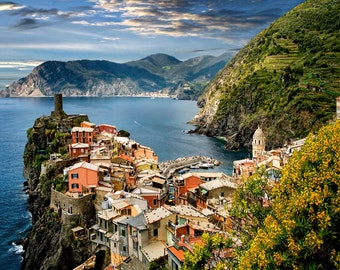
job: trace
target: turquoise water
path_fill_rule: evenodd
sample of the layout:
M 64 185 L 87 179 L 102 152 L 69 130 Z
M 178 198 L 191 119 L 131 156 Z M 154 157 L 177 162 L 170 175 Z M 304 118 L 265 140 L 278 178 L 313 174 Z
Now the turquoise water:
M 223 163 L 214 170 L 231 174 L 233 160 L 247 157 L 247 153 L 243 151 L 237 152 L 229 152 L 224 149 L 224 141 L 196 134 L 189 134 L 185 132 L 195 128 L 187 123 L 198 111 L 195 101 L 184 101 L 160 98 L 153 99 L 124 97 L 96 98 L 64 98 L 63 103 L 64 111 L 68 114 L 87 114 L 91 122 L 98 124 L 106 123 L 130 132 L 132 139 L 143 145 L 151 147 L 159 157 L 160 162 L 181 157 L 196 155 L 205 155 L 219 160 Z M 30 227 L 30 215 L 27 211 L 27 198 L 22 189 L 22 185 L 25 180 L 22 175 L 23 169 L 23 161 L 22 157 L 26 141 L 26 130 L 33 126 L 35 119 L 43 115 L 49 115 L 54 108 L 53 98 L 10 98 L 0 100 L 0 193 L 0 260 L 5 269 L 20 269 L 22 247 L 13 244 L 19 239 L 26 235 Z

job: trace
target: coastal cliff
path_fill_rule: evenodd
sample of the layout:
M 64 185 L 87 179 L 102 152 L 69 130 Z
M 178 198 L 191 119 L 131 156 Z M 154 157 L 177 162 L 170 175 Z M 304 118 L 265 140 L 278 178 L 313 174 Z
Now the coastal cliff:
M 256 36 L 215 76 L 199 99 L 198 104 L 201 108 L 199 112 L 191 122 L 197 126 L 196 132 L 211 136 L 225 137 L 227 149 L 237 149 L 250 146 L 252 135 L 259 125 L 265 130 L 268 148 L 279 146 L 291 139 L 304 137 L 311 131 L 315 131 L 334 117 L 335 105 L 335 98 L 340 95 L 339 83 L 340 79 L 340 2 L 330 0 L 308 0 L 280 18 L 269 27 Z
M 24 241 L 24 249 L 22 269 L 72 269 L 87 259 L 91 252 L 91 246 L 89 242 L 85 241 L 75 241 L 74 237 L 71 230 L 72 226 L 62 223 L 57 213 L 51 211 L 49 207 L 52 187 L 62 183 L 63 175 L 63 168 L 67 165 L 72 165 L 75 161 L 67 158 L 68 149 L 67 147 L 71 140 L 70 132 L 71 128 L 83 121 L 88 121 L 87 115 L 67 115 L 61 110 L 52 112 L 50 116 L 43 116 L 35 120 L 34 126 L 27 131 L 27 142 L 24 153 L 24 176 L 26 180 L 26 186 L 29 197 L 28 202 L 28 206 L 29 210 L 32 214 L 32 223 L 33 227 L 28 236 Z M 60 153 L 63 155 L 59 161 L 51 161 L 50 156 L 54 153 Z

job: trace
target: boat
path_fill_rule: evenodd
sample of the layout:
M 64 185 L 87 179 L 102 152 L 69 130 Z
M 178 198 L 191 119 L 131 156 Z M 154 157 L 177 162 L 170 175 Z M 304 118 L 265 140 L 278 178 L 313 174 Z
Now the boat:
M 215 167 L 213 166 L 215 165 L 211 163 L 207 163 L 205 162 L 198 165 L 200 166 L 198 167 L 206 169 L 211 168 Z

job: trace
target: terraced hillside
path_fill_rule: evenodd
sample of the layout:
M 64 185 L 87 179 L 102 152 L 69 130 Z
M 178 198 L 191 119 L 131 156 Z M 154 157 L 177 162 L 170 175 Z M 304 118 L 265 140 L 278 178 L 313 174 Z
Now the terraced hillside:
M 193 121 L 197 126 L 197 132 L 213 136 L 221 136 L 227 138 L 227 148 L 236 149 L 242 146 L 248 146 L 251 141 L 251 137 L 258 125 L 262 126 L 268 141 L 269 148 L 279 145 L 292 138 L 304 137 L 311 131 L 316 130 L 321 126 L 335 118 L 335 98 L 340 95 L 340 2 L 332 0 L 308 0 L 286 14 L 252 39 L 227 65 L 211 82 L 198 102 L 202 108 Z

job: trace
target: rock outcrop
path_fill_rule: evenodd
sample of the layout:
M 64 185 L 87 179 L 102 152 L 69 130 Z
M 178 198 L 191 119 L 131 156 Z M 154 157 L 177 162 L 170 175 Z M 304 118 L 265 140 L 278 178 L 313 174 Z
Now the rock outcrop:
M 52 112 L 50 116 L 44 116 L 36 119 L 33 127 L 27 131 L 27 136 L 28 140 L 25 148 L 24 157 L 24 176 L 28 182 L 26 184 L 29 197 L 28 202 L 28 206 L 29 210 L 32 214 L 32 223 L 33 227 L 24 243 L 24 249 L 22 269 L 72 269 L 86 260 L 91 255 L 91 243 L 88 241 L 80 241 L 75 239 L 71 231 L 72 227 L 62 223 L 58 214 L 49 208 L 50 202 L 51 187 L 62 175 L 64 166 L 72 164 L 76 161 L 67 159 L 60 162 L 50 162 L 46 165 L 46 161 L 51 153 L 67 153 L 67 147 L 70 142 L 70 135 L 69 131 L 73 126 L 77 125 L 82 121 L 88 121 L 87 115 L 67 115 L 61 112 Z M 40 168 L 44 168 L 43 172 Z

